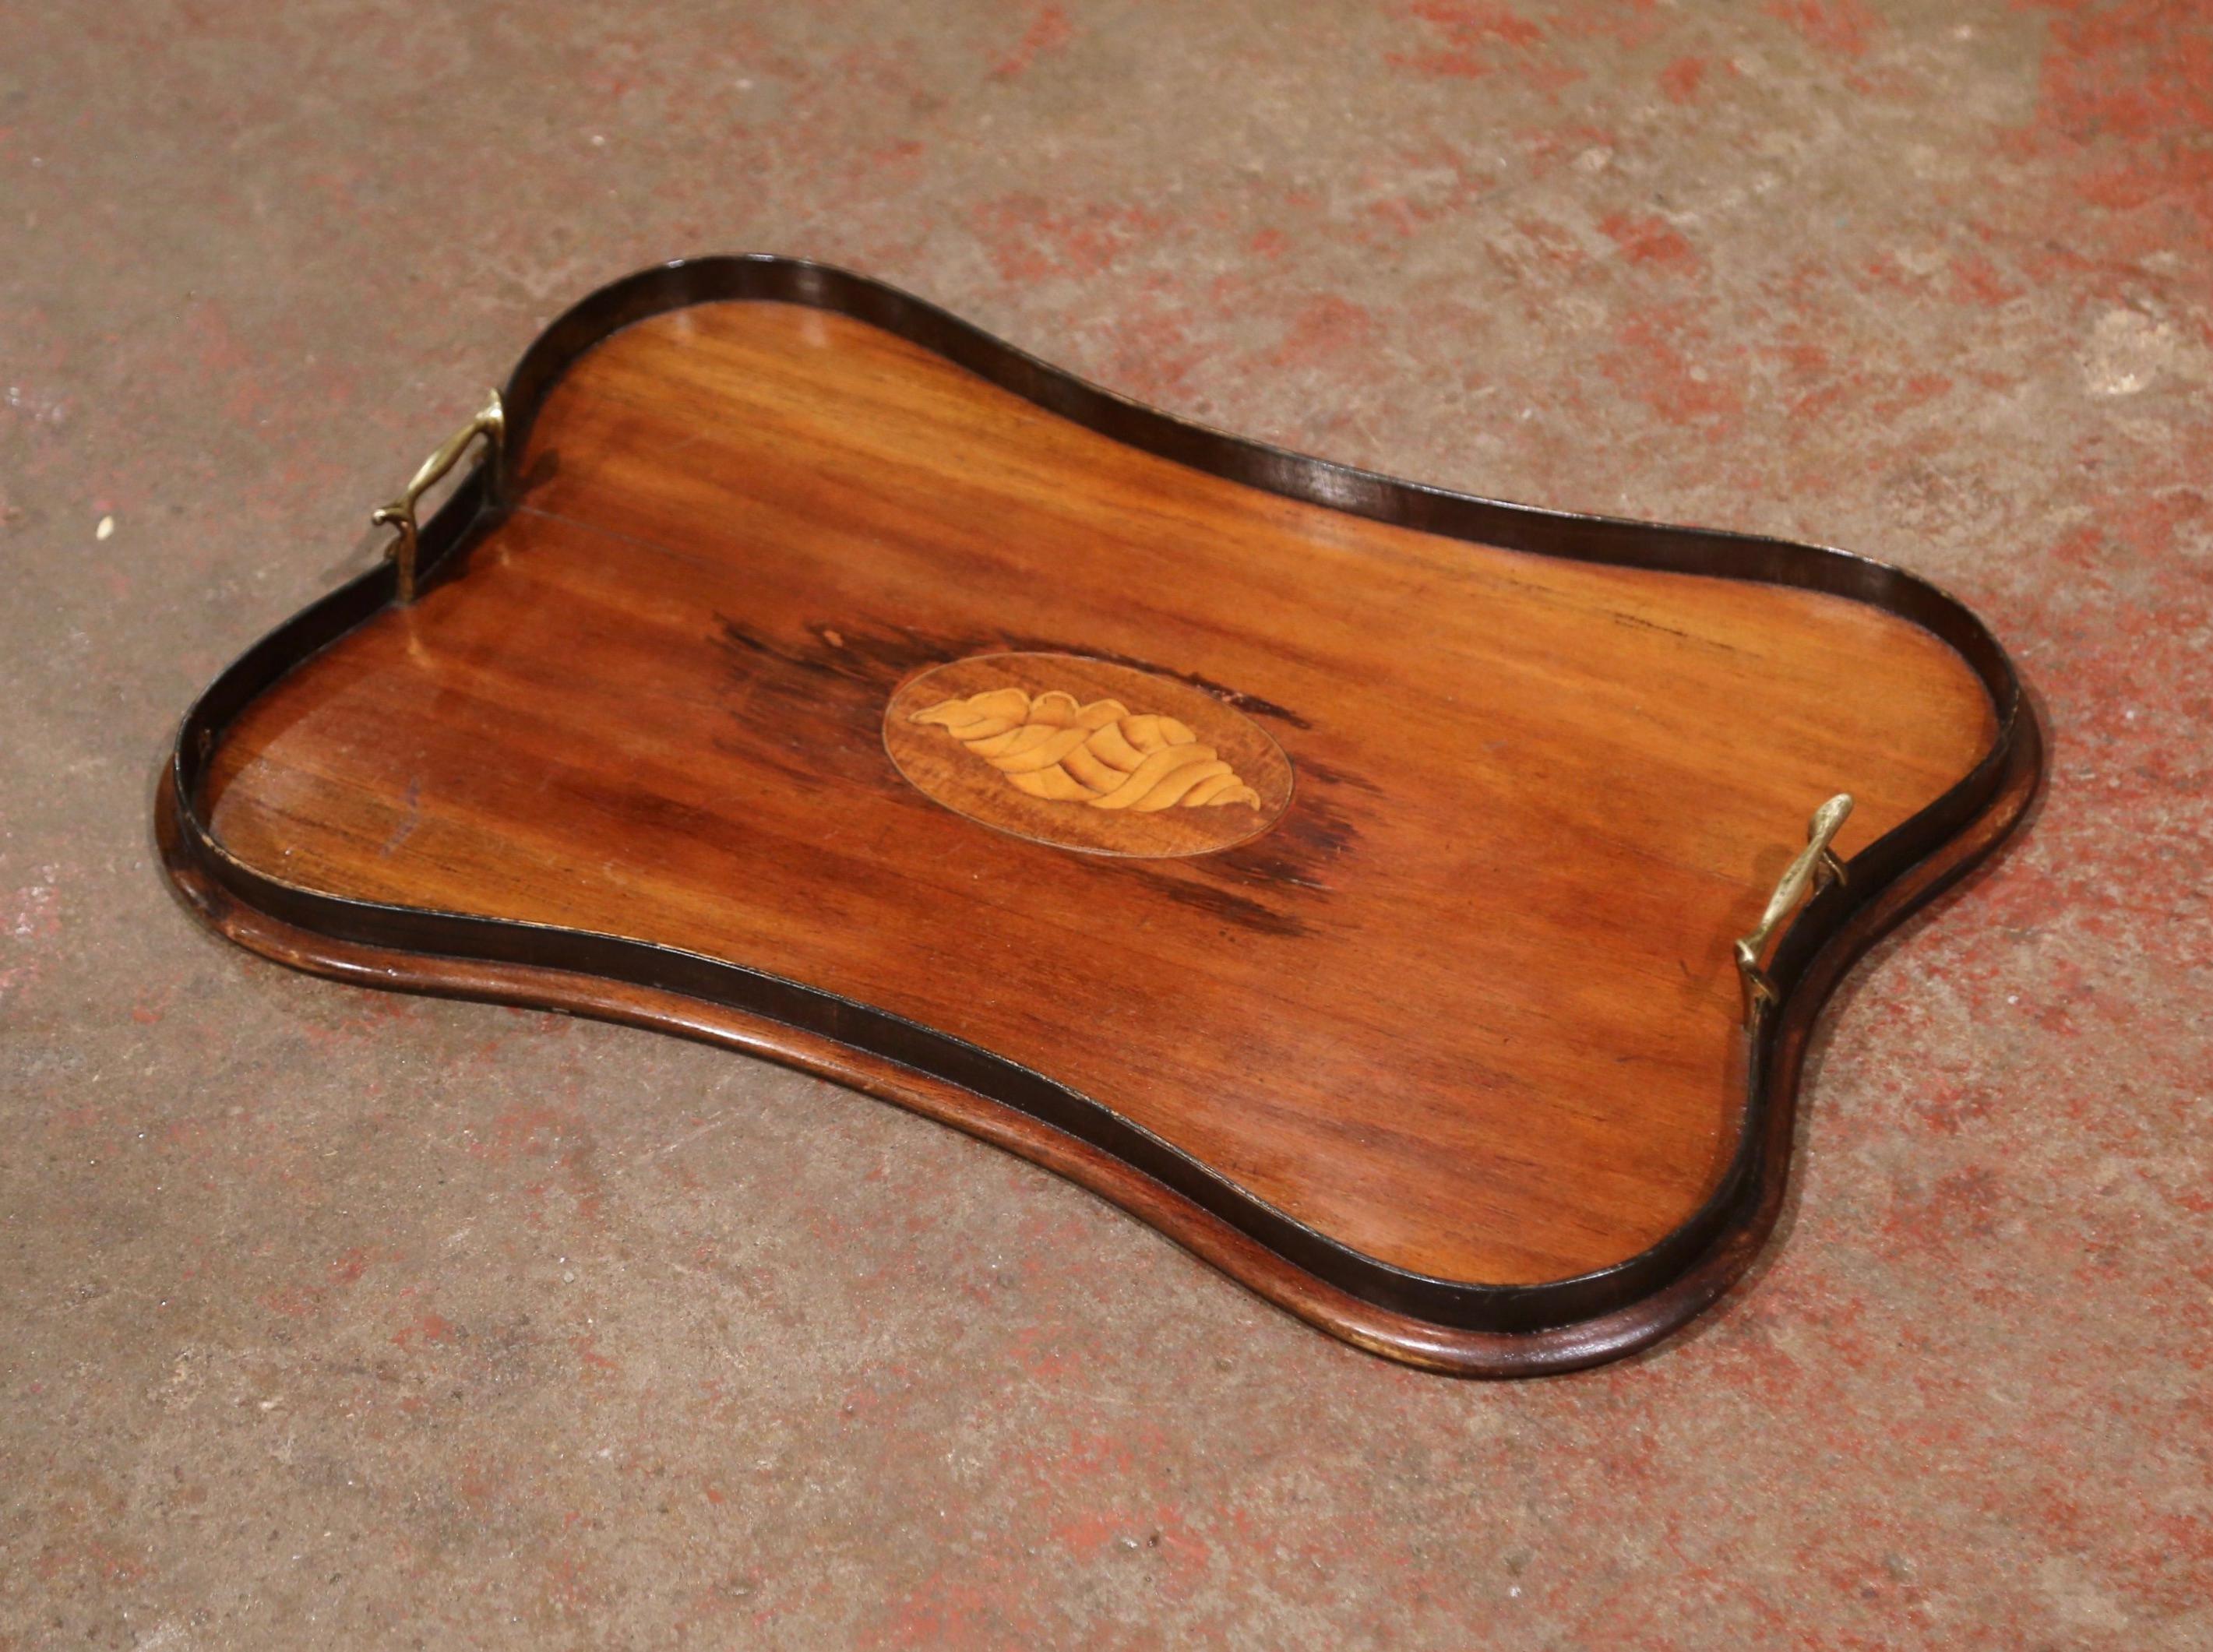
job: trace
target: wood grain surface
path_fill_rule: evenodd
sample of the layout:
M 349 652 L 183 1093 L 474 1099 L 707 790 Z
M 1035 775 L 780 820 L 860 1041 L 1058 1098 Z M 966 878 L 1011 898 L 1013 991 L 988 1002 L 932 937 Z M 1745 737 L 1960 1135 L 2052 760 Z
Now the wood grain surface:
M 340 895 L 649 939 L 805 983 L 974 1043 L 1094 1098 L 1320 1233 L 1379 1261 L 1452 1281 L 1538 1284 L 1619 1264 L 1678 1229 L 1714 1190 L 1744 1130 L 1746 1084 L 1731 940 L 1753 926 L 1814 803 L 1842 789 L 1858 801 L 1839 848 L 1847 856 L 1957 783 L 1993 742 L 1995 714 L 1980 679 L 1936 637 L 1873 607 L 1795 588 L 1558 560 L 1458 542 L 1274 496 L 1147 454 L 1051 414 L 881 329 L 825 310 L 753 302 L 696 305 L 628 326 L 574 364 L 512 459 L 521 500 L 451 580 L 363 625 L 249 704 L 215 755 L 206 799 L 229 850 L 271 877 Z M 1009 652 L 1106 663 L 1263 734 L 1289 764 L 1289 803 L 1260 834 L 1208 852 L 1086 852 L 927 794 L 886 748 L 893 697 L 932 669 Z M 939 727 L 905 723 L 1014 802 L 1036 803 Z M 1131 713 L 1195 721 L 1115 692 Z M 1106 692 L 1070 667 L 1079 705 Z M 1235 813 L 1174 806 L 1149 820 Z

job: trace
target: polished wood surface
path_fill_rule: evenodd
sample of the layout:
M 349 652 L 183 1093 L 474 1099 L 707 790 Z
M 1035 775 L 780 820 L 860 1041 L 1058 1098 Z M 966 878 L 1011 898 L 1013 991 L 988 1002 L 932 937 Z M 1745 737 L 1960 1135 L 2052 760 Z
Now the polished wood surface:
M 1751 927 L 1820 799 L 1848 789 L 1858 806 L 1838 847 L 1848 856 L 1953 787 L 1992 744 L 1996 717 L 1981 680 L 1936 637 L 1873 607 L 1800 589 L 1553 559 L 1465 544 L 1277 497 L 1151 456 L 1046 412 L 889 332 L 821 309 L 735 302 L 674 310 L 619 332 L 568 370 L 512 461 L 521 501 L 450 581 L 363 625 L 248 705 L 216 752 L 206 793 L 217 835 L 247 864 L 288 882 L 357 898 L 639 937 L 792 978 L 972 1042 L 1092 1097 L 1329 1237 L 1381 1262 L 1454 1281 L 1536 1284 L 1614 1265 L 1676 1231 L 1713 1192 L 1744 1130 L 1746 1084 L 1731 940 Z M 1100 770 L 1058 764 L 1088 795 L 1033 796 L 964 741 L 1051 724 L 1038 749 L 1105 702 L 1165 748 L 1201 748 L 1257 802 L 1094 808 Z M 991 733 L 924 714 L 1011 687 L 1026 696 L 1020 721 Z M 1140 838 L 1273 810 L 1269 825 L 1220 849 Z

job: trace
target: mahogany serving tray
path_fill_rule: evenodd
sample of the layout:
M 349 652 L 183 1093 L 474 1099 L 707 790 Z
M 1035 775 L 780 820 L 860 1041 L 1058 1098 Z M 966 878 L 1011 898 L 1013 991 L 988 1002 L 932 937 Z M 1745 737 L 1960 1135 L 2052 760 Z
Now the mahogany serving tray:
M 1094 1188 L 1293 1313 L 1366 1349 L 1440 1370 L 1505 1376 L 1616 1357 L 1684 1323 L 1744 1270 L 1778 1210 L 1808 1028 L 1851 960 L 1993 849 L 2021 817 L 2040 773 L 2039 734 L 2004 653 L 1973 614 L 1915 576 L 1835 550 L 1505 505 L 1387 479 L 1200 429 L 1083 383 L 874 280 L 789 259 L 743 256 L 664 265 L 593 294 L 532 344 L 498 399 L 378 515 L 397 529 L 392 560 L 306 607 L 221 675 L 185 718 L 156 814 L 168 869 L 186 899 L 222 933 L 280 961 L 360 983 L 558 1008 L 710 1039 L 827 1075 L 997 1143 Z M 472 448 L 486 455 L 418 533 L 415 499 Z

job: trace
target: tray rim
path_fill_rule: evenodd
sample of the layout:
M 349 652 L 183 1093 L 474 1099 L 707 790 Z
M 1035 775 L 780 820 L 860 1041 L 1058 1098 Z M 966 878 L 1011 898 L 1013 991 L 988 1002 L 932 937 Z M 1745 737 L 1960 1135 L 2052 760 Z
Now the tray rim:
M 395 570 L 387 562 L 331 592 L 264 637 L 211 682 L 183 718 L 155 801 L 155 826 L 165 869 L 185 904 L 221 934 L 281 963 L 368 984 L 562 1009 L 704 1038 L 800 1067 L 948 1122 L 1060 1172 L 1130 1210 L 1270 1300 L 1351 1343 L 1408 1362 L 1469 1375 L 1521 1375 L 1594 1364 L 1646 1345 L 1695 1316 L 1750 1265 L 1782 1207 L 1804 1045 L 1826 997 L 1869 945 L 1997 850 L 2026 815 L 2043 779 L 2043 734 L 2012 661 L 1977 615 L 1926 578 L 1825 546 L 1504 503 L 1303 456 L 1163 413 L 1079 379 L 887 283 L 831 265 L 768 253 L 678 259 L 626 276 L 590 294 L 547 326 L 524 352 L 504 388 L 509 455 L 524 452 L 539 407 L 573 362 L 623 326 L 696 303 L 787 302 L 844 314 L 887 331 L 1082 426 L 1177 463 L 1325 508 L 1499 549 L 1815 589 L 1882 609 L 1929 631 L 1968 663 L 1989 693 L 1997 728 L 1990 747 L 1953 788 L 1850 859 L 1848 877 L 1803 906 L 1779 941 L 1770 971 L 1778 1004 L 1749 1038 L 1734 1153 L 1710 1197 L 1682 1226 L 1641 1254 L 1573 1278 L 1513 1287 L 1432 1278 L 1381 1261 L 1299 1222 L 1098 1101 L 966 1042 L 804 984 L 676 948 L 590 932 L 335 897 L 273 879 L 229 854 L 200 811 L 200 780 L 225 728 L 261 692 L 396 600 Z M 459 570 L 464 552 L 511 506 L 480 465 L 423 528 L 418 577 L 425 588 Z

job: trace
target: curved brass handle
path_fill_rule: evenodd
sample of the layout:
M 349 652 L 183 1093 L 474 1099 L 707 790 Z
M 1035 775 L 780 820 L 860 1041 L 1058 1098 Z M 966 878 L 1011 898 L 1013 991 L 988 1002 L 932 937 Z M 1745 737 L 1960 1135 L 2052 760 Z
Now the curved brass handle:
M 1845 881 L 1845 868 L 1830 845 L 1853 808 L 1854 801 L 1849 794 L 1838 794 L 1820 807 L 1809 820 L 1808 844 L 1783 873 L 1755 930 L 1735 943 L 1734 953 L 1743 991 L 1745 1023 L 1748 1029 L 1756 1029 L 1762 1014 L 1777 1002 L 1777 994 L 1759 961 L 1770 939 L 1808 890 Z
M 485 437 L 488 479 L 496 481 L 506 429 L 503 401 L 496 389 L 485 407 L 466 424 L 451 436 L 423 462 L 395 501 L 372 512 L 373 525 L 394 527 L 398 533 L 386 552 L 397 569 L 397 599 L 403 604 L 412 603 L 417 594 L 416 569 L 419 535 L 416 508 L 422 496 L 453 468 L 476 437 Z

